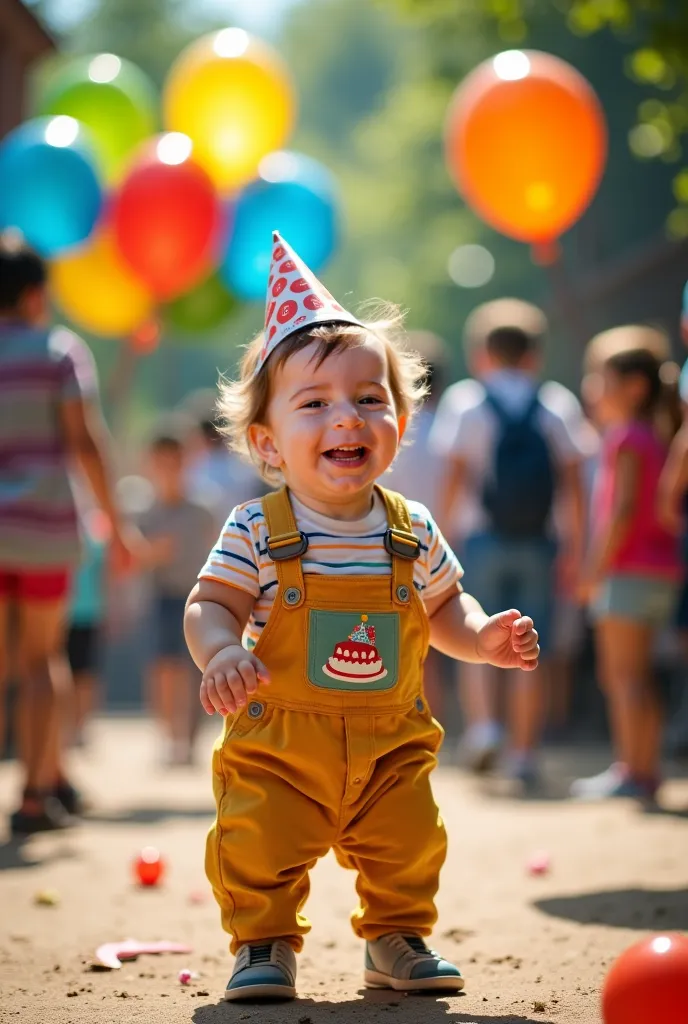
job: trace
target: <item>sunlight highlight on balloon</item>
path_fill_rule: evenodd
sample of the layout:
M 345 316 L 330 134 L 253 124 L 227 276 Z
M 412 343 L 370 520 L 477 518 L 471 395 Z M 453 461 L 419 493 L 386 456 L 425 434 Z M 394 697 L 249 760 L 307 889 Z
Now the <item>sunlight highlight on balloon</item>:
M 229 28 L 219 31 L 213 43 L 213 50 L 219 57 L 226 58 L 236 58 L 242 56 L 248 48 L 250 40 L 247 32 L 242 29 L 236 28 Z
M 190 157 L 193 146 L 192 140 L 183 133 L 175 132 L 171 132 L 164 135 L 159 141 L 157 145 L 157 154 L 160 161 L 165 164 L 171 166 L 179 165 L 183 163 Z
M 496 75 L 503 81 L 515 81 L 527 77 L 530 71 L 530 61 L 527 55 L 521 51 L 517 50 L 505 51 L 495 56 L 493 60 L 493 67 Z
M 65 148 L 71 146 L 76 140 L 79 134 L 79 123 L 73 118 L 65 115 L 61 115 L 54 118 L 46 125 L 44 138 L 47 144 L 58 148 Z
M 88 76 L 91 82 L 102 84 L 106 84 L 115 80 L 121 71 L 122 66 L 122 62 L 120 58 L 113 54 L 107 53 L 103 53 L 94 58 L 90 63 L 88 69 Z

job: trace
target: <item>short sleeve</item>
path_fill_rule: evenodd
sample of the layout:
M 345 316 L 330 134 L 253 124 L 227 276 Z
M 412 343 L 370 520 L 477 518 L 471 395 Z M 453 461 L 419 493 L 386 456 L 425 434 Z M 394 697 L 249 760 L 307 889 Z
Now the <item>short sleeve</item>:
M 198 577 L 200 579 L 208 579 L 227 584 L 247 592 L 256 598 L 260 596 L 259 569 L 252 525 L 245 506 L 237 506 L 232 512 L 226 522 Z
M 427 508 L 416 502 L 409 502 L 414 531 L 421 541 L 421 555 L 417 569 L 417 581 L 423 601 L 433 599 L 458 583 L 463 575 L 463 569 L 459 561 Z
M 583 453 L 577 439 L 574 435 L 570 425 L 557 413 L 547 406 L 543 406 L 542 411 L 545 418 L 542 422 L 541 430 L 546 431 L 547 438 L 551 444 L 555 460 L 560 465 L 567 465 L 581 460 Z
M 482 404 L 484 397 L 484 388 L 477 381 L 467 380 L 458 382 L 446 390 L 439 403 L 429 438 L 428 445 L 431 452 L 441 458 L 471 458 L 477 441 L 481 443 L 475 429 L 475 412 Z
M 65 328 L 60 327 L 52 331 L 49 344 L 52 353 L 59 361 L 62 373 L 62 397 L 66 400 L 81 398 L 88 399 L 98 396 L 98 380 L 96 364 L 92 354 L 85 342 L 75 334 Z

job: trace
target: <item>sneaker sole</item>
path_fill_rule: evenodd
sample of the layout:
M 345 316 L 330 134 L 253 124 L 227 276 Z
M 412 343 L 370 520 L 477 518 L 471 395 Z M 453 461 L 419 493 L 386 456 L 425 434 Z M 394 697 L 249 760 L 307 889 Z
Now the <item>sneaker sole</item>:
M 296 988 L 285 985 L 246 985 L 230 990 L 226 990 L 224 996 L 224 1001 L 244 1001 L 268 999 L 273 1000 L 292 1000 L 296 998 Z
M 398 979 L 366 968 L 364 975 L 364 981 L 367 988 L 390 989 L 403 992 L 422 991 L 449 991 L 454 992 L 461 991 L 465 985 L 465 979 L 458 977 L 439 977 L 420 979 Z

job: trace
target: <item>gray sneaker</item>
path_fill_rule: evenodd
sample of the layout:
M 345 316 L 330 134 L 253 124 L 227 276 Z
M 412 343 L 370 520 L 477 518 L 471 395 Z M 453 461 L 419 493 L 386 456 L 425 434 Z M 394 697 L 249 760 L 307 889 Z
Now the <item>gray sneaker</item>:
M 228 1001 L 271 999 L 290 1000 L 295 998 L 296 959 L 293 948 L 284 939 L 270 942 L 246 944 L 240 947 L 237 953 L 233 972 L 226 989 L 224 998 Z
M 364 985 L 373 988 L 389 988 L 399 991 L 459 991 L 464 988 L 465 982 L 458 968 L 445 960 L 436 952 L 428 948 L 422 938 L 394 933 L 366 943 Z

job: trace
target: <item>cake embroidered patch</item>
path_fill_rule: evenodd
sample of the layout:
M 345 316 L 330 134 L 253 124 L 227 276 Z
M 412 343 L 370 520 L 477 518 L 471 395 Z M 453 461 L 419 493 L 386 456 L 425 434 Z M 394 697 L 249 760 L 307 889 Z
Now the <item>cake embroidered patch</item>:
M 377 614 L 317 611 L 313 610 L 309 617 L 309 681 L 319 687 L 341 690 L 384 690 L 392 688 L 397 683 L 398 667 L 398 613 Z

